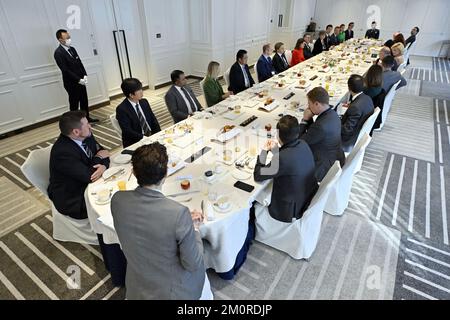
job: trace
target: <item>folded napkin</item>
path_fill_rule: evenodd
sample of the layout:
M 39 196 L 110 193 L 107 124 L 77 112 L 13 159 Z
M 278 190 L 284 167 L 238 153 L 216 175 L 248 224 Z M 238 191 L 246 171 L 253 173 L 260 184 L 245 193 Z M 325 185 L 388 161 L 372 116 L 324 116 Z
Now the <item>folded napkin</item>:
M 220 134 L 217 138 L 220 142 L 225 142 L 234 138 L 238 135 L 242 133 L 242 130 L 239 128 L 235 128 L 230 131 L 225 133 Z
M 215 212 L 213 206 L 213 205 L 210 201 L 206 200 L 207 201 L 203 201 L 203 212 L 207 221 L 214 221 L 215 219 Z

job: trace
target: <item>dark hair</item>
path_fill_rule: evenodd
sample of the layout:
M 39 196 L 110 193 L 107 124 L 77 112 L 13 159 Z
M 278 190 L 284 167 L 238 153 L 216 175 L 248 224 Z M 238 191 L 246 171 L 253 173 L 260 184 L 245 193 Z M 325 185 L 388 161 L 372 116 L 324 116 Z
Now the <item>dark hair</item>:
M 355 93 L 359 93 L 363 91 L 364 89 L 364 79 L 363 77 L 359 75 L 354 74 L 352 75 L 351 75 L 348 81 L 348 84 L 349 90 Z
M 323 31 L 323 30 L 319 32 L 319 39 L 320 37 L 320 36 L 325 35 L 326 37 L 326 31 Z
M 400 33 L 398 34 L 394 37 L 394 44 L 397 43 L 402 43 L 405 47 L 405 39 L 403 35 L 403 34 Z
M 320 87 L 316 87 L 307 94 L 308 99 L 312 101 L 313 102 L 318 102 L 322 104 L 329 105 L 329 95 L 327 91 L 324 88 Z
M 393 56 L 390 55 L 385 57 L 384 58 L 382 61 L 383 67 L 387 68 L 392 69 L 395 64 L 395 60 Z
M 166 147 L 157 142 L 152 144 L 143 146 L 139 148 L 133 153 L 132 160 L 133 172 L 137 179 L 139 186 L 143 187 L 146 186 L 150 186 L 159 184 L 167 174 L 168 170 L 168 156 Z
M 279 42 L 275 44 L 275 51 L 278 51 L 284 44 L 285 43 Z
M 415 28 L 418 34 L 420 31 L 419 27 L 415 27 Z
M 349 25 L 349 26 L 353 25 L 353 27 L 355 23 L 354 22 L 350 22 Z
M 377 22 L 376 21 L 372 21 L 372 24 L 376 24 Z
M 301 46 L 301 44 L 305 42 L 306 41 L 302 38 L 300 39 L 298 39 L 295 47 L 296 50 L 299 50 Z
M 69 111 L 71 112 L 64 113 L 61 117 L 59 121 L 59 126 L 61 133 L 65 136 L 69 136 L 75 128 L 76 129 L 80 129 L 82 125 L 81 120 L 86 117 L 86 113 L 83 111 Z
M 346 26 L 344 25 L 346 24 L 341 24 L 340 26 L 341 28 Z
M 142 89 L 143 87 L 142 83 L 138 79 L 134 78 L 128 78 L 123 81 L 121 87 L 123 94 L 128 98 L 133 94 L 138 91 Z
M 67 33 L 67 30 L 63 29 L 59 29 L 56 33 L 56 37 L 58 41 L 59 40 L 62 38 L 62 34 L 65 33 Z
M 331 28 L 333 28 L 333 25 L 330 24 L 326 26 L 326 29 Z
M 184 74 L 184 72 L 180 70 L 176 70 L 171 73 L 171 80 L 174 85 L 180 78 L 180 76 Z
M 269 44 L 265 44 L 263 47 L 263 53 L 268 49 L 269 49 L 271 45 Z
M 248 52 L 245 50 L 242 49 L 238 51 L 236 57 L 236 61 L 237 61 L 243 58 Z
M 377 64 L 376 65 L 372 65 L 369 69 L 365 77 L 365 83 L 367 88 L 377 88 L 382 86 L 383 84 L 383 71 L 382 67 Z
M 282 117 L 278 123 L 277 128 L 279 132 L 279 137 L 280 139 L 284 144 L 289 143 L 298 138 L 300 134 L 300 130 L 299 123 L 296 117 L 290 116 L 291 115 L 287 115 L 283 117 Z

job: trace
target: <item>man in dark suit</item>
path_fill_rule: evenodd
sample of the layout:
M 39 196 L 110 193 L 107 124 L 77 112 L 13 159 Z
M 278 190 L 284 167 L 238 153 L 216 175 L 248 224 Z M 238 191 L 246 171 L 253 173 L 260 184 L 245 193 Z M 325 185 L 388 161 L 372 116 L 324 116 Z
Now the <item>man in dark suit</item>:
M 110 153 L 97 143 L 91 132 L 91 128 L 83 111 L 72 111 L 62 115 L 59 124 L 61 135 L 55 143 L 52 149 L 50 159 L 50 184 L 48 188 L 48 193 L 57 210 L 62 214 L 78 220 L 87 219 L 87 213 L 84 195 L 86 187 L 91 183 L 96 181 L 101 178 L 104 172 L 109 166 Z
M 303 119 L 300 125 L 300 138 L 307 142 L 313 153 L 316 166 L 316 178 L 320 183 L 337 160 L 340 161 L 342 167 L 345 163 L 345 156 L 342 149 L 341 138 L 341 122 L 339 117 L 335 111 L 330 108 L 329 103 L 329 96 L 326 90 L 320 86 L 307 93 L 308 101 L 308 108 L 304 113 Z M 318 116 L 315 122 L 312 117 Z
M 247 51 L 243 50 L 239 50 L 236 57 L 237 61 L 233 65 L 230 70 L 230 82 L 228 90 L 236 94 L 237 94 L 251 87 L 255 84 L 254 80 L 251 75 L 247 64 L 248 62 L 248 55 Z
M 175 124 L 180 122 L 186 119 L 191 116 L 196 112 L 203 110 L 201 105 L 191 88 L 187 84 L 184 72 L 179 70 L 174 70 L 171 75 L 171 79 L 173 84 L 165 96 L 165 101 L 169 111 L 173 119 Z
M 398 85 L 397 90 L 407 85 L 407 81 L 406 80 L 398 71 L 394 71 L 392 70 L 394 66 L 395 62 L 395 61 L 394 57 L 390 56 L 385 56 L 382 62 L 383 72 L 383 88 L 386 92 L 387 93 L 389 92 L 393 85 L 399 81 L 401 81 L 399 87 Z
M 88 82 L 87 77 L 87 73 L 81 60 L 75 48 L 71 47 L 71 38 L 69 33 L 65 30 L 62 29 L 57 31 L 56 36 L 61 45 L 54 51 L 54 58 L 62 73 L 64 86 L 69 96 L 70 111 L 75 111 L 80 109 L 85 112 L 88 120 L 90 123 L 98 122 L 98 120 L 89 117 L 88 95 L 87 94 L 86 86 Z
M 377 25 L 376 21 L 373 21 L 372 24 L 372 28 L 366 31 L 365 38 L 371 39 L 375 39 L 378 40 L 380 35 L 380 30 L 376 28 L 377 26 Z
M 340 43 L 338 38 L 340 31 L 340 27 L 338 26 L 337 25 L 334 29 L 334 33 L 329 37 L 328 44 L 328 48 L 330 49 L 334 47 L 334 46 L 338 46 Z
M 278 42 L 275 46 L 275 50 L 276 52 L 273 59 L 273 66 L 277 73 L 281 73 L 289 69 L 289 63 L 285 55 L 285 48 L 283 43 L 282 42 Z
M 330 43 L 330 39 L 333 33 L 333 27 L 330 23 L 330 25 L 327 25 L 325 32 L 326 30 L 326 36 L 325 41 L 327 49 L 328 50 L 329 50 L 331 46 Z
M 342 127 L 342 144 L 344 152 L 350 152 L 356 142 L 361 129 L 368 118 L 373 114 L 374 110 L 373 100 L 370 97 L 363 93 L 364 87 L 364 77 L 357 75 L 351 75 L 348 81 L 348 85 L 350 98 L 349 102 L 343 106 L 348 109 L 341 119 Z
M 276 71 L 273 66 L 272 60 L 270 56 L 272 49 L 270 44 L 266 44 L 263 48 L 263 53 L 259 59 L 257 63 L 257 67 L 258 79 L 260 83 L 265 81 L 271 78 L 272 76 L 276 74 Z
M 353 30 L 354 26 L 354 22 L 352 22 L 348 25 L 348 29 L 345 32 L 345 41 L 350 40 L 348 39 L 353 39 L 354 37 L 354 32 Z
M 305 59 L 306 60 L 307 60 L 313 57 L 313 53 L 312 52 L 313 48 L 311 48 L 311 37 L 309 34 L 305 34 L 303 38 L 305 42 L 305 46 L 303 50 L 304 55 Z
M 297 118 L 290 116 L 284 116 L 278 123 L 277 128 L 279 133 L 278 138 L 279 142 L 272 141 L 268 141 L 261 154 L 258 158 L 254 173 L 254 181 L 260 182 L 273 179 L 273 187 L 271 201 L 271 205 L 268 207 L 270 216 L 274 219 L 282 222 L 291 223 L 293 219 L 300 219 L 308 207 L 318 188 L 317 181 L 315 175 L 315 166 L 314 157 L 310 148 L 305 141 L 298 139 L 299 133 L 299 124 Z M 273 157 L 271 163 L 266 166 L 266 160 L 268 152 L 273 152 Z M 282 146 L 279 150 L 278 143 Z
M 160 126 L 147 100 L 143 98 L 142 83 L 137 79 L 132 78 L 124 80 L 121 86 L 123 92 L 126 97 L 122 103 L 116 108 L 116 116 L 122 131 L 122 138 L 124 149 L 142 140 L 144 136 L 148 137 L 161 131 Z
M 420 30 L 419 27 L 414 27 L 411 31 L 411 36 L 405 41 L 406 47 L 410 44 L 409 47 L 411 47 L 414 43 L 416 41 L 416 37 Z

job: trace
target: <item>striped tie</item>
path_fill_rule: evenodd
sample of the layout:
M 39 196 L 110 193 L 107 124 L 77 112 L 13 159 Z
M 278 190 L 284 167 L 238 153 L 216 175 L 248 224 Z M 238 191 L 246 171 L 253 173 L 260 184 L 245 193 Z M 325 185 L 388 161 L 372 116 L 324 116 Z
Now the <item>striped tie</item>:
M 148 137 L 151 136 L 151 129 L 150 129 L 146 120 L 142 113 L 140 111 L 139 104 L 136 105 L 136 110 L 139 120 L 141 127 L 143 131 L 144 135 Z
M 93 153 L 91 149 L 89 147 L 84 141 L 82 144 L 82 146 L 84 149 L 88 158 L 91 159 L 93 158 Z

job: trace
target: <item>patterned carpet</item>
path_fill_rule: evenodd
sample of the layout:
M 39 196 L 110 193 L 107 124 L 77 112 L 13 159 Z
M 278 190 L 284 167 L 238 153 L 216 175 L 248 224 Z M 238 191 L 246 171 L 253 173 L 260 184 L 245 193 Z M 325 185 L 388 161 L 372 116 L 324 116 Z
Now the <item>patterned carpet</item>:
M 450 299 L 450 259 L 448 213 L 450 198 L 450 126 L 449 122 L 450 86 L 450 60 L 413 57 L 406 75 L 409 84 L 397 94 L 387 123 L 382 132 L 377 132 L 367 151 L 362 170 L 355 176 L 349 208 L 342 218 L 326 216 L 317 250 L 309 261 L 295 261 L 278 251 L 257 243 L 252 246 L 246 263 L 233 282 L 223 281 L 212 272 L 208 272 L 216 299 L 370 299 Z M 58 126 L 54 124 L 0 141 L 0 205 L 2 209 L 0 221 L 0 299 L 124 299 L 126 290 L 113 287 L 97 247 L 55 242 L 52 238 L 51 216 L 47 200 L 21 175 L 20 168 L 31 150 L 50 146 L 58 136 Z M 108 106 L 92 112 L 102 122 L 94 127 L 94 134 L 104 146 L 112 150 L 120 148 L 121 142 L 108 119 L 122 99 L 117 99 Z M 164 95 L 168 87 L 155 91 L 146 90 L 145 94 L 162 126 L 170 126 L 172 122 L 164 103 Z M 81 287 L 74 289 L 69 286 L 74 270 L 79 272 Z M 202 95 L 198 80 L 189 79 L 190 84 L 197 96 Z

